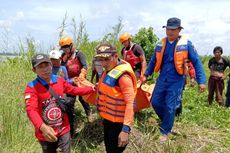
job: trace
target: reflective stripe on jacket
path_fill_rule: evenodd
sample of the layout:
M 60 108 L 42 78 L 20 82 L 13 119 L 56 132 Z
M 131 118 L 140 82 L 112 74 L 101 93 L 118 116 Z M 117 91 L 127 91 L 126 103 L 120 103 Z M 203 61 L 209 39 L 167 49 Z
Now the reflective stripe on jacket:
M 98 85 L 98 91 L 97 108 L 99 112 L 99 113 L 103 118 L 108 120 L 112 122 L 116 122 L 123 123 L 124 121 L 126 105 L 123 95 L 119 86 L 118 83 L 119 78 L 124 74 L 127 74 L 131 76 L 134 88 L 134 93 L 136 94 L 137 89 L 136 84 L 137 84 L 135 75 L 130 65 L 126 62 L 122 60 L 122 63 L 117 66 L 109 72 L 106 75 L 106 72 L 104 71 Z
M 188 59 L 188 46 L 187 44 L 188 40 L 184 36 L 180 36 L 175 48 L 174 53 L 174 61 L 175 67 L 177 71 L 180 75 L 187 75 L 188 73 L 187 69 L 185 65 L 185 63 Z M 166 45 L 167 38 L 163 38 L 157 45 L 155 49 L 156 53 L 156 65 L 154 70 L 155 72 L 159 72 L 160 70 L 163 57 Z

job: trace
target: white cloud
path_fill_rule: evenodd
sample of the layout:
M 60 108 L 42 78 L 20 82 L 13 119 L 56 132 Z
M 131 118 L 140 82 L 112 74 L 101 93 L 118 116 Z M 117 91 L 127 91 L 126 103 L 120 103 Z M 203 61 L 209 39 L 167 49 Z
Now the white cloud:
M 225 23 L 230 24 L 230 11 L 228 10 L 224 12 L 222 12 L 224 13 L 220 15 L 220 18 L 224 21 L 222 22 L 227 22 Z
M 139 14 L 141 18 L 144 22 L 150 22 L 154 20 L 152 13 L 153 12 L 148 12 L 143 11 L 139 12 Z
M 12 22 L 8 20 L 0 20 L 0 27 L 3 28 L 10 29 L 10 28 L 12 24 Z
M 135 28 L 133 26 L 130 22 L 129 20 L 125 20 L 123 21 L 124 27 L 122 32 L 127 32 L 132 33 Z
M 16 12 L 14 16 L 10 16 L 6 19 L 2 20 L 0 20 L 0 27 L 7 29 L 10 29 L 14 23 L 15 24 L 17 21 L 21 21 L 24 17 L 24 15 L 23 11 L 19 11 L 17 12 Z M 2 11 L 4 12 L 3 9 Z
M 23 19 L 24 17 L 24 12 L 23 11 L 20 11 L 16 12 L 16 14 L 13 18 L 14 21 L 19 21 Z
M 102 0 L 98 1 L 88 0 L 82 0 L 78 1 L 70 0 L 63 1 L 59 0 L 49 0 L 51 1 L 41 0 L 38 1 L 34 0 L 22 0 L 19 2 L 12 0 L 3 3 L 0 7 L 0 11 L 1 15 L 0 20 L 0 27 L 10 28 L 17 34 L 21 36 L 28 32 L 37 39 L 44 40 L 49 39 L 48 43 L 53 40 L 56 41 L 58 34 L 57 28 L 61 23 L 66 12 L 67 12 L 68 18 L 67 23 L 69 24 L 72 17 L 76 17 L 77 24 L 79 23 L 81 14 L 86 24 L 87 30 L 91 39 L 99 39 L 108 32 L 111 32 L 111 27 L 117 23 L 117 19 L 120 15 L 123 19 L 124 27 L 123 31 L 127 31 L 133 34 L 137 33 L 139 28 L 152 26 L 158 37 L 165 37 L 165 30 L 161 27 L 166 24 L 167 19 L 171 17 L 177 17 L 181 19 L 183 28 L 182 34 L 188 35 L 193 42 L 200 53 L 205 54 L 207 50 L 212 50 L 214 45 L 219 44 L 223 45 L 223 47 L 230 55 L 229 36 L 226 32 L 230 31 L 230 1 L 224 0 L 215 1 L 213 0 L 205 0 L 201 1 L 196 0 L 192 1 L 186 0 L 177 0 L 179 1 L 167 0 L 163 1 L 159 0 L 152 1 L 148 0 L 144 1 L 132 0 L 134 1 L 122 0 Z M 17 3 L 17 5 L 12 5 Z

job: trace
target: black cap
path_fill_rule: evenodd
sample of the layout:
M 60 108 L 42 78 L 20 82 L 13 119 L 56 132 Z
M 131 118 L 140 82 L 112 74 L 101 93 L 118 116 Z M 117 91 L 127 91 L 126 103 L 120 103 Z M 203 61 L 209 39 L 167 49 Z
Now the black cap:
M 179 18 L 173 17 L 174 18 L 169 18 L 167 21 L 167 25 L 165 26 L 163 26 L 163 28 L 172 29 L 182 28 L 183 30 L 183 27 L 181 25 L 181 20 Z
M 44 62 L 52 63 L 51 62 L 51 61 L 48 55 L 40 53 L 41 54 L 37 54 L 32 57 L 32 67 L 34 68 L 40 64 Z

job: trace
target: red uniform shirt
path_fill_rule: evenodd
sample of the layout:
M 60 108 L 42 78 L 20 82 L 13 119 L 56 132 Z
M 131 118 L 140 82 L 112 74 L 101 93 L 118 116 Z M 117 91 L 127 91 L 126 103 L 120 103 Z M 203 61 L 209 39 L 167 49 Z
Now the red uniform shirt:
M 36 79 L 30 82 L 27 86 L 25 90 L 25 98 L 27 115 L 34 126 L 35 128 L 35 134 L 38 140 L 42 141 L 46 141 L 40 130 L 40 126 L 44 123 L 52 127 L 57 133 L 57 137 L 58 137 L 66 133 L 70 130 L 70 127 L 68 119 L 67 114 L 61 111 L 61 110 L 57 104 L 55 99 L 51 94 L 43 85 L 44 85 L 48 84 L 44 80 L 39 77 L 36 78 Z M 59 77 L 55 75 L 51 75 L 51 83 L 49 84 L 50 88 L 55 91 L 57 95 L 64 97 L 64 93 L 66 93 L 72 95 L 80 95 L 80 96 L 91 93 L 94 90 L 90 87 L 79 88 L 71 85 L 62 78 Z

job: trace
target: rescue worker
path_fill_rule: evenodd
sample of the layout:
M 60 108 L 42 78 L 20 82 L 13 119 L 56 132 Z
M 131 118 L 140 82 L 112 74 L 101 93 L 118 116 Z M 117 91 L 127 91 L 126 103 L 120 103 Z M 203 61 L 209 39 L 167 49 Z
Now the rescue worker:
M 101 61 L 97 61 L 96 58 L 93 58 L 92 64 L 92 68 L 91 83 L 95 82 L 94 81 L 94 77 L 96 77 L 96 84 L 98 82 L 101 75 L 103 71 L 103 69 Z
M 118 54 L 115 49 L 111 44 L 105 43 L 100 43 L 96 48 L 97 53 L 95 57 L 98 61 L 101 61 L 103 66 L 104 70 L 100 79 L 98 83 L 98 91 L 97 108 L 101 117 L 103 118 L 104 136 L 104 140 L 107 153 L 119 153 L 123 151 L 128 143 L 129 135 L 134 118 L 134 100 L 137 89 L 136 84 L 136 78 L 131 66 L 127 62 L 122 60 L 118 58 Z
M 214 93 L 215 91 L 216 97 L 216 102 L 221 106 L 225 105 L 224 104 L 223 94 L 224 86 L 224 79 L 225 77 L 224 72 L 227 67 L 230 66 L 229 60 L 222 57 L 223 51 L 222 47 L 218 46 L 216 46 L 213 51 L 214 57 L 212 57 L 209 61 L 208 66 L 210 70 L 210 76 L 208 82 L 208 104 L 211 105 L 213 100 Z
M 158 138 L 162 144 L 168 140 L 168 135 L 171 131 L 173 127 L 175 116 L 176 107 L 179 103 L 185 82 L 186 77 L 187 69 L 184 65 L 187 60 L 191 61 L 195 69 L 196 73 L 196 77 L 200 93 L 205 91 L 206 76 L 205 76 L 203 67 L 198 55 L 194 47 L 190 41 L 186 37 L 179 35 L 180 31 L 184 28 L 181 25 L 181 20 L 174 17 L 167 20 L 167 26 L 163 26 L 163 28 L 166 28 L 166 33 L 167 37 L 158 42 L 154 50 L 153 56 L 152 56 L 145 73 L 143 79 L 143 83 L 146 82 L 148 76 L 154 72 L 152 71 L 158 72 L 160 71 L 159 77 L 157 78 L 155 87 L 151 98 L 151 102 L 154 109 L 161 121 L 160 132 L 163 134 Z
M 49 57 L 51 61 L 52 65 L 52 73 L 61 77 L 68 81 L 69 79 L 68 80 L 68 75 L 66 67 L 61 65 L 61 52 L 58 50 L 53 50 L 49 53 Z
M 28 84 L 25 90 L 25 96 L 26 110 L 27 114 L 35 129 L 35 134 L 42 147 L 43 153 L 56 153 L 58 148 L 60 148 L 62 153 L 70 153 L 71 149 L 70 124 L 67 115 L 61 108 L 58 104 L 56 99 L 50 92 L 47 88 L 51 88 L 58 96 L 64 97 L 65 93 L 73 95 L 81 95 L 81 96 L 92 93 L 95 90 L 91 87 L 75 87 L 70 84 L 62 78 L 56 75 L 52 74 L 52 65 L 50 60 L 48 56 L 44 54 L 36 54 L 32 59 L 32 67 L 33 72 L 37 74 L 36 78 Z
M 131 37 L 129 33 L 126 32 L 122 34 L 119 39 L 122 44 L 125 47 L 123 47 L 121 52 L 122 58 L 123 59 L 130 63 L 135 73 L 136 77 L 138 80 L 143 78 L 147 63 L 146 62 L 145 54 L 141 46 L 131 41 Z
M 62 65 L 65 66 L 66 66 L 69 78 L 69 79 L 73 80 L 75 76 L 76 77 L 80 77 L 79 78 L 84 80 L 86 78 L 87 72 L 87 65 L 85 56 L 82 52 L 77 49 L 73 47 L 73 42 L 72 38 L 68 37 L 62 37 L 59 41 L 60 50 L 63 50 L 62 59 Z M 72 113 L 70 114 L 68 114 L 71 126 L 71 135 L 75 134 L 74 133 L 74 124 L 75 114 L 74 107 L 76 99 L 76 96 L 67 95 L 67 99 L 72 106 Z M 79 96 L 79 100 L 83 107 L 88 118 L 89 120 L 90 112 L 90 108 L 89 104 L 85 102 L 81 96 Z

